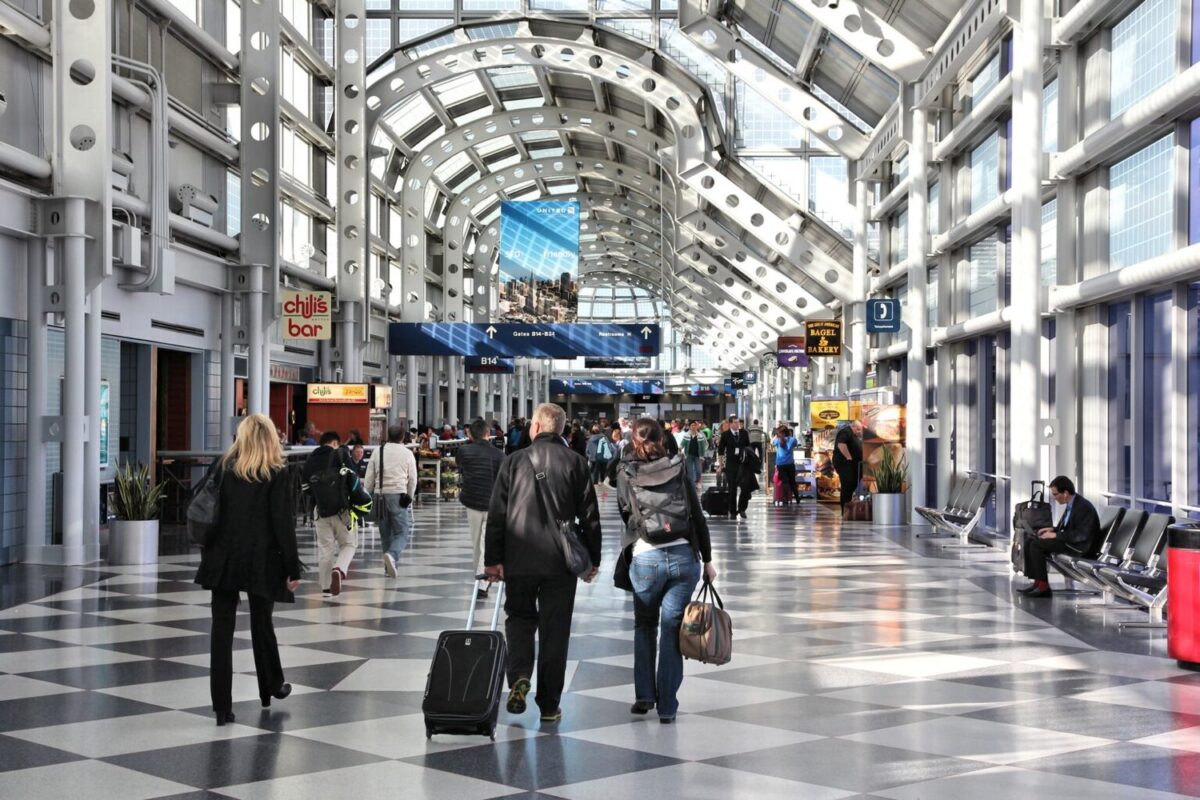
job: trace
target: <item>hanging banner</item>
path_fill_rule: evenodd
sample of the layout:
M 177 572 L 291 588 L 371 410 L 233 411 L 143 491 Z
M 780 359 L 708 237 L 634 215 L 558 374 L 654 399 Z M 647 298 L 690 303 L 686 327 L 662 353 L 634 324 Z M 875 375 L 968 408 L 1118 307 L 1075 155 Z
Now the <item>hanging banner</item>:
M 331 339 L 332 321 L 332 301 L 330 292 L 299 290 L 282 290 L 281 295 L 281 329 L 283 338 L 294 340 L 327 340 Z
M 584 359 L 584 368 L 589 369 L 648 369 L 651 365 L 651 359 L 647 357 L 589 357 Z
M 495 356 L 466 356 L 464 360 L 466 374 L 515 374 L 515 364 L 513 359 Z
M 810 403 L 810 418 L 811 428 L 815 431 L 836 429 L 839 423 L 849 419 L 849 402 L 845 400 L 824 400 L 812 399 Z
M 807 367 L 809 363 L 806 351 L 807 342 L 804 336 L 777 337 L 777 361 L 779 368 L 796 368 Z
M 367 384 L 308 384 L 307 389 L 307 402 L 311 404 L 367 404 L 369 400 L 369 388 Z
M 842 329 L 840 320 L 811 320 L 806 323 L 806 352 L 809 357 L 833 357 L 841 355 Z
M 578 297 L 576 280 L 579 261 L 579 203 L 572 201 L 502 201 L 499 265 L 499 287 L 498 320 L 506 322 L 573 322 L 577 316 Z

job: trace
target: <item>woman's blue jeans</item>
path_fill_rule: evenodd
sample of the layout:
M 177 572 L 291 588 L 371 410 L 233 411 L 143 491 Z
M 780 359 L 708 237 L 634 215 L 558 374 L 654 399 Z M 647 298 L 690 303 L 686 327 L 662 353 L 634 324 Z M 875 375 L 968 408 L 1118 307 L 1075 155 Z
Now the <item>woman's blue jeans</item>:
M 678 708 L 677 693 L 683 678 L 683 659 L 679 649 L 679 631 L 684 610 L 690 600 L 701 575 L 701 566 L 690 544 L 653 550 L 635 555 L 631 564 L 630 574 L 634 590 L 635 626 L 635 689 L 637 702 L 656 703 L 659 718 L 675 718 Z

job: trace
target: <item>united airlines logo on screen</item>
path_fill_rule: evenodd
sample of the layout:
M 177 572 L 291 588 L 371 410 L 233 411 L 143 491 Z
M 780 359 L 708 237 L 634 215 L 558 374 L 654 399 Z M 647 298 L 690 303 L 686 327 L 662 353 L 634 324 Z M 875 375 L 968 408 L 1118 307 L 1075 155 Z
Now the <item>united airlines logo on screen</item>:
M 510 322 L 572 322 L 576 319 L 578 300 L 577 282 L 579 257 L 579 203 L 572 201 L 502 201 L 499 273 L 499 297 L 498 320 Z

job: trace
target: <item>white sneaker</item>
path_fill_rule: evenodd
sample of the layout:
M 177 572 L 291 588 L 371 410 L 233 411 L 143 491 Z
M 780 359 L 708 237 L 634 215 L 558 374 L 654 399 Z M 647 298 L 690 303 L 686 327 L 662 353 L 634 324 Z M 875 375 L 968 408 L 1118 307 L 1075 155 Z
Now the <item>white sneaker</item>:
M 388 577 L 393 578 L 397 577 L 397 573 L 395 561 L 390 553 L 384 552 L 383 557 L 384 567 L 385 573 Z

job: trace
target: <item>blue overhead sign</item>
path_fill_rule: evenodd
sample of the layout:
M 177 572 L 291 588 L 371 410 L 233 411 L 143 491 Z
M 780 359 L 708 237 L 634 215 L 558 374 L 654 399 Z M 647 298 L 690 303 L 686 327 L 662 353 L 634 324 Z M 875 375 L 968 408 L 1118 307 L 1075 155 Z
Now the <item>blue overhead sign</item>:
M 866 304 L 866 329 L 868 333 L 898 333 L 901 329 L 901 307 L 899 299 L 888 299 L 869 299 Z
M 396 355 L 492 356 L 568 359 L 589 356 L 655 356 L 660 351 L 660 327 L 655 324 L 640 324 L 486 323 L 391 323 L 389 327 L 389 354 Z
M 637 395 L 661 395 L 665 393 L 665 387 L 662 380 L 626 380 L 604 379 L 551 379 L 549 383 L 550 394 L 595 395 L 632 394 Z
M 715 397 L 723 394 L 724 390 L 721 385 L 713 384 L 692 384 L 689 388 L 688 395 L 695 397 Z
M 625 380 L 621 382 L 623 392 L 627 394 L 646 395 L 661 395 L 665 393 L 665 386 L 663 380 Z
M 516 371 L 514 361 L 510 358 L 495 356 L 466 356 L 464 360 L 466 374 L 512 374 Z

